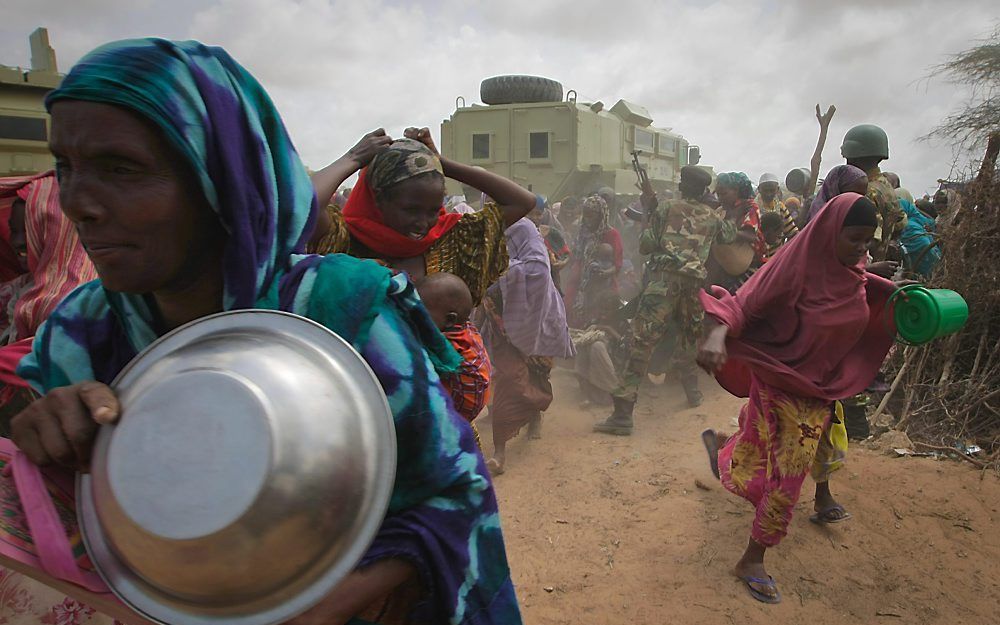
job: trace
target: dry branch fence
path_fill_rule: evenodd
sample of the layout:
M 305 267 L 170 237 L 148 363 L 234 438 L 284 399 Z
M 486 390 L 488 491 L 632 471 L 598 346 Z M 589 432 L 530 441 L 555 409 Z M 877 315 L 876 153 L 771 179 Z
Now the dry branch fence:
M 912 439 L 936 448 L 953 448 L 957 445 L 974 443 L 984 450 L 975 457 L 974 464 L 1000 470 L 1000 176 L 997 171 L 997 156 L 1000 151 L 1000 134 L 990 138 L 980 172 L 962 193 L 960 206 L 950 206 L 947 213 L 939 216 L 938 225 L 943 254 L 942 261 L 928 286 L 955 290 L 964 296 L 970 307 L 969 321 L 962 332 L 920 347 L 907 347 L 896 351 L 891 367 L 901 375 L 897 401 L 902 401 L 901 417 L 896 427 L 906 431 Z

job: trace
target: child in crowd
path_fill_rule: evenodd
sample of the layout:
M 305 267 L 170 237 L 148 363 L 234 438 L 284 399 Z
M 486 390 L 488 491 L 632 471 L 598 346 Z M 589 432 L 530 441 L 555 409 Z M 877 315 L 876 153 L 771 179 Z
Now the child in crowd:
M 769 259 L 788 241 L 784 234 L 784 220 L 781 214 L 777 212 L 767 212 L 762 215 L 760 225 L 766 244 L 765 260 Z
M 463 358 L 463 362 L 458 373 L 442 376 L 442 383 L 451 395 L 456 411 L 471 423 L 476 418 L 488 401 L 492 367 L 480 333 L 469 320 L 473 308 L 471 292 L 463 280 L 451 273 L 439 272 L 425 277 L 417 283 L 417 290 L 433 321 Z

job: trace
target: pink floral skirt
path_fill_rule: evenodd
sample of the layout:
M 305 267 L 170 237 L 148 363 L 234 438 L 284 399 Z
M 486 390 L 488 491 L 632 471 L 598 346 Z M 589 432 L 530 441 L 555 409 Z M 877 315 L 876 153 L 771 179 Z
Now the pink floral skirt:
M 727 490 L 750 501 L 756 508 L 751 537 L 764 546 L 775 546 L 785 535 L 805 479 L 810 473 L 816 482 L 828 481 L 835 452 L 826 433 L 833 411 L 833 402 L 795 396 L 768 385 L 752 376 L 749 397 L 739 416 L 739 431 L 729 438 L 718 454 L 721 482 Z

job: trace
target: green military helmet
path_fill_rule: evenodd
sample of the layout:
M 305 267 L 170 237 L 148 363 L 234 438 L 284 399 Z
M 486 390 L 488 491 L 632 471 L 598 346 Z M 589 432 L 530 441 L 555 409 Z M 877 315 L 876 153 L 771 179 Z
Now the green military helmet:
M 888 138 L 884 130 L 877 126 L 869 124 L 862 124 L 852 128 L 845 134 L 841 150 L 842 156 L 847 159 L 874 157 L 885 159 L 889 158 Z

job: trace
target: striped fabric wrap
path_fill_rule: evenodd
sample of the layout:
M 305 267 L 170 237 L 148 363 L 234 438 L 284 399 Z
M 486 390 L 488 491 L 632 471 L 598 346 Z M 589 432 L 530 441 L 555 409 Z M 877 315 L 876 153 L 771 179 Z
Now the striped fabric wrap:
M 58 197 L 59 191 L 54 172 L 50 171 L 33 176 L 12 178 L 0 178 L 0 199 L 15 196 L 25 201 L 25 224 L 28 258 L 28 267 L 32 283 L 23 292 L 15 305 L 9 342 L 32 337 L 40 325 L 51 313 L 62 299 L 76 287 L 97 277 L 96 272 L 80 242 L 73 224 L 61 211 Z

